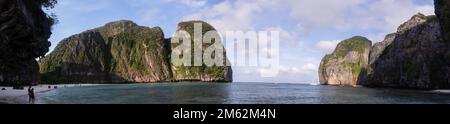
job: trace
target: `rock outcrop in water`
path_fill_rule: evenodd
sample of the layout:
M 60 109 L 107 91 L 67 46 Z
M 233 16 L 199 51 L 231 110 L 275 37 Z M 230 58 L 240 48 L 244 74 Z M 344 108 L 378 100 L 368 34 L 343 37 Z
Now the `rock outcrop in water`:
M 54 24 L 55 20 L 47 15 L 42 9 L 54 5 L 56 1 L 52 0 L 0 0 L 0 85 L 27 85 L 31 83 L 37 83 L 39 80 L 39 68 L 35 59 L 44 56 L 48 51 L 50 44 L 48 40 L 51 34 L 51 26 Z
M 207 67 L 204 63 L 200 66 L 172 66 L 173 74 L 175 79 L 183 81 L 183 80 L 188 81 L 206 81 L 223 82 L 227 82 L 232 81 L 232 71 L 231 66 L 217 66 Z M 183 35 L 179 31 L 186 31 L 190 34 L 192 43 L 191 43 L 194 47 L 194 25 L 199 24 L 202 29 L 199 33 L 203 36 L 210 31 L 216 31 L 216 29 L 209 24 L 201 21 L 190 21 L 184 22 L 179 23 L 176 31 L 175 36 Z M 206 48 L 211 46 L 217 42 L 219 46 L 223 48 L 223 54 L 220 55 L 224 58 L 222 64 L 226 64 L 228 60 L 226 57 L 226 53 L 222 43 L 221 39 L 214 39 L 214 41 L 208 44 L 204 43 L 201 45 L 203 50 L 206 50 Z M 195 65 L 195 58 L 191 60 L 191 65 Z M 173 49 L 181 44 L 172 44 Z M 212 35 L 220 37 L 217 32 Z M 194 57 L 194 49 L 191 52 L 192 57 Z M 176 39 L 171 39 L 174 40 Z
M 339 43 L 333 53 L 325 56 L 322 60 L 320 66 L 319 73 L 320 83 L 323 85 L 339 85 L 354 86 L 358 85 L 358 79 L 366 70 L 368 66 L 369 54 L 372 43 L 371 41 L 364 37 L 356 36 L 345 40 Z
M 171 76 L 169 61 L 169 57 L 168 44 L 164 42 L 164 36 L 162 31 L 159 27 L 149 28 L 140 26 L 130 21 L 122 20 L 106 24 L 105 26 L 83 32 L 65 39 L 60 42 L 53 52 L 40 61 L 42 77 L 42 81 L 48 83 L 62 82 L 66 83 L 71 82 L 111 83 L 130 82 L 155 82 L 168 80 Z
M 42 82 L 47 83 L 118 83 L 135 82 L 139 83 L 156 82 L 182 81 L 187 80 L 178 72 L 182 72 L 181 68 L 176 68 L 171 64 L 170 59 L 171 46 L 169 41 L 164 38 L 163 32 L 160 27 L 150 28 L 140 26 L 130 21 L 123 20 L 109 23 L 104 26 L 81 33 L 62 40 L 58 45 L 53 52 L 48 55 L 43 59 L 39 61 L 41 67 L 40 71 L 42 75 Z M 189 78 L 190 81 L 223 81 L 232 82 L 231 78 L 226 77 L 227 75 L 215 75 L 215 72 L 191 69 L 186 70 L 182 70 L 191 72 L 187 74 L 191 75 L 198 74 L 200 77 Z M 221 67 L 214 71 L 231 73 L 231 69 Z M 213 74 L 211 77 L 209 74 Z
M 400 26 L 397 32 L 392 34 L 387 35 L 384 41 L 375 44 L 372 48 L 370 53 L 369 66 L 366 73 L 359 76 L 359 84 L 370 87 L 386 87 L 397 88 L 420 89 L 445 89 L 450 88 L 450 44 L 449 40 L 450 34 L 450 1 L 446 0 L 435 0 L 436 12 L 436 16 L 426 16 L 422 14 L 415 15 L 409 20 Z M 339 75 L 335 77 L 347 76 L 349 72 L 343 72 L 335 71 L 327 75 Z M 321 82 L 323 82 L 322 78 L 325 79 L 329 79 L 329 78 L 322 76 L 324 72 L 321 65 L 320 74 Z M 323 59 L 326 60 L 330 57 L 328 55 Z M 348 81 L 346 82 L 350 83 L 353 81 Z

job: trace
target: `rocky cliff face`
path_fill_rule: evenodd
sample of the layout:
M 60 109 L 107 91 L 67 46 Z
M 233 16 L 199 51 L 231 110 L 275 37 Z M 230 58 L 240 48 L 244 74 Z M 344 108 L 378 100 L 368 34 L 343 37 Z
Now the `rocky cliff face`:
M 442 32 L 443 30 L 443 35 L 447 41 L 450 40 L 450 1 L 446 0 L 435 0 L 435 11 L 436 15 L 439 19 L 441 27 Z
M 358 82 L 360 75 L 366 72 L 368 65 L 369 57 L 369 53 L 371 48 L 372 42 L 366 38 L 358 36 L 340 42 L 333 53 L 325 56 L 322 60 L 320 65 L 319 72 L 320 83 L 323 85 L 341 85 L 352 86 L 359 85 Z
M 443 54 L 447 48 L 441 33 L 439 20 L 434 16 L 425 16 L 421 14 L 417 14 L 408 21 L 399 27 L 391 44 L 387 46 L 383 52 L 377 59 L 370 60 L 374 62 L 370 65 L 373 70 L 370 71 L 367 81 L 362 82 L 365 86 L 381 87 L 407 88 L 418 89 L 435 89 L 445 87 L 446 82 L 442 82 L 444 69 L 442 71 L 444 59 Z M 390 40 L 388 40 L 381 43 L 384 44 L 389 44 Z
M 392 34 L 387 35 L 385 40 L 373 46 L 370 55 L 369 66 L 367 73 L 359 76 L 359 81 L 361 85 L 372 87 L 388 87 L 397 88 L 420 89 L 445 89 L 450 88 L 450 59 L 450 44 L 449 39 L 450 35 L 449 31 L 450 27 L 450 1 L 446 0 L 435 0 L 435 4 L 436 16 L 426 16 L 419 13 L 403 24 L 399 27 L 397 32 Z M 339 75 L 338 77 L 346 76 L 349 73 L 336 71 L 327 75 Z M 323 73 L 322 68 L 320 73 Z
M 48 55 L 43 59 L 39 61 L 41 67 L 40 71 L 42 75 L 42 81 L 45 83 L 120 83 L 133 82 L 142 83 L 153 82 L 180 81 L 186 79 L 179 76 L 178 70 L 171 65 L 170 60 L 170 54 L 171 50 L 170 43 L 164 37 L 163 31 L 159 27 L 149 28 L 140 26 L 130 21 L 123 20 L 109 23 L 104 26 L 90 30 L 84 32 L 67 38 L 60 42 L 53 52 Z M 207 81 L 216 81 L 219 77 L 211 78 L 205 77 L 203 78 L 192 78 L 192 80 Z M 213 73 L 201 71 L 196 73 L 204 76 Z M 221 72 L 226 70 L 217 70 Z M 194 72 L 194 70 L 187 70 Z
M 37 83 L 39 80 L 39 68 L 35 59 L 45 55 L 51 43 L 48 40 L 51 34 L 51 26 L 55 21 L 42 11 L 42 7 L 52 3 L 46 3 L 49 1 L 41 0 L 43 1 L 27 0 L 0 0 L 0 85 L 26 85 L 32 83 Z
M 450 1 L 446 0 L 435 0 L 435 12 L 439 20 L 443 37 L 443 39 L 445 43 L 445 49 L 441 50 L 441 52 L 445 52 L 443 54 L 441 66 L 437 73 L 441 73 L 437 77 L 436 82 L 439 82 L 439 88 L 450 88 L 450 59 L 447 58 L 450 58 Z
M 231 66 L 216 66 L 209 67 L 203 64 L 199 66 L 172 66 L 172 71 L 175 79 L 182 81 L 209 81 L 228 82 L 232 82 L 232 71 Z M 194 26 L 197 22 L 197 24 L 201 25 L 202 29 L 199 33 L 203 36 L 209 31 L 216 31 L 216 29 L 209 24 L 205 22 L 199 21 L 190 21 L 186 22 L 178 23 L 177 31 L 175 34 L 175 36 L 183 35 L 179 31 L 186 31 L 191 37 L 191 45 L 194 46 Z M 221 39 L 215 39 L 213 42 L 208 44 L 204 43 L 201 46 L 204 52 L 208 46 L 209 47 L 215 43 L 219 43 L 220 47 L 224 48 L 223 47 Z M 225 65 L 228 60 L 226 57 L 225 49 L 222 57 L 224 58 L 223 63 Z M 192 57 L 193 57 L 191 65 L 195 65 L 194 60 L 194 49 L 191 52 Z M 178 47 L 181 44 L 172 44 L 172 48 Z M 220 37 L 218 33 L 213 34 Z M 176 39 L 171 39 L 174 40 Z
M 375 61 L 376 60 L 377 60 L 388 46 L 391 45 L 394 40 L 396 36 L 396 34 L 394 33 L 390 34 L 388 34 L 382 42 L 375 43 L 371 50 L 369 57 L 369 65 L 372 65 Z
M 151 82 L 164 81 L 172 77 L 170 72 L 168 44 L 164 42 L 164 36 L 162 31 L 159 27 L 149 28 L 140 26 L 130 21 L 123 20 L 106 24 L 105 26 L 90 30 L 67 38 L 60 42 L 53 52 L 48 55 L 43 59 L 40 62 L 42 76 L 45 83 L 110 83 L 135 82 Z

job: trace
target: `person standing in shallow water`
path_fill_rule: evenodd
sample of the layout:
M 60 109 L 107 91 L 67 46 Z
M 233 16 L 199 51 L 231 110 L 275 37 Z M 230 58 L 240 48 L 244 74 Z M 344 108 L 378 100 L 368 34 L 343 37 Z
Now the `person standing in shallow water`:
M 34 88 L 32 88 L 31 84 L 28 89 L 29 100 L 29 104 L 34 104 L 35 103 L 35 99 Z

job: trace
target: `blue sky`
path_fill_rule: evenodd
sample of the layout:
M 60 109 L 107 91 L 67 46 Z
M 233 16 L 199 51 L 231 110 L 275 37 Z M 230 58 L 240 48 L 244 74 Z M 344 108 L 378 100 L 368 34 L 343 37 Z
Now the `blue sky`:
M 51 11 L 58 16 L 59 24 L 53 27 L 53 33 L 50 39 L 52 43 L 51 50 L 55 47 L 60 40 L 71 35 L 90 29 L 101 26 L 108 22 L 125 19 L 133 21 L 140 25 L 151 27 L 159 26 L 163 29 L 166 37 L 172 36 L 179 21 L 187 20 L 204 20 L 216 27 L 219 31 L 232 30 L 253 30 L 257 31 L 272 30 L 280 31 L 280 74 L 272 78 L 263 78 L 259 76 L 261 68 L 234 68 L 234 75 L 235 81 L 256 82 L 308 83 L 318 81 L 317 69 L 322 57 L 333 49 L 339 41 L 357 35 L 365 36 L 374 42 L 380 42 L 386 34 L 395 32 L 397 27 L 418 12 L 428 15 L 434 14 L 433 5 L 433 0 L 59 0 L 59 4 Z

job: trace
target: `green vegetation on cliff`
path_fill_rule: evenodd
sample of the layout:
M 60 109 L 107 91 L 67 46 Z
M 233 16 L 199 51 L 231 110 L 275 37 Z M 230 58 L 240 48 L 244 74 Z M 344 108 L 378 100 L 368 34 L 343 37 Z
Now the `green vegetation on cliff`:
M 344 57 L 351 51 L 355 51 L 359 53 L 363 53 L 366 48 L 366 47 L 371 45 L 371 41 L 364 37 L 360 36 L 357 36 L 350 38 L 342 41 L 342 42 L 339 43 L 334 52 L 333 55 L 337 57 Z
M 202 66 L 180 66 L 172 68 L 173 69 L 174 77 L 181 80 L 196 80 L 219 81 L 228 81 L 232 80 L 231 78 L 231 74 L 228 72 L 232 71 L 230 66 L 217 66 L 207 67 L 207 66 L 203 64 Z M 177 32 L 179 31 L 183 31 L 183 30 L 189 33 L 191 37 L 191 42 L 192 46 L 194 46 L 194 25 L 197 24 L 201 24 L 202 30 L 202 36 L 203 36 L 209 31 L 216 31 L 216 29 L 209 24 L 205 22 L 201 21 L 190 21 L 186 22 L 182 22 L 178 24 Z M 221 43 L 221 39 L 213 39 L 213 41 L 212 42 L 208 44 L 204 43 L 202 44 L 203 50 L 213 44 L 217 42 Z M 193 58 L 194 54 L 194 48 L 195 47 L 191 47 L 191 55 Z M 172 44 L 172 48 L 174 48 L 178 46 L 180 44 Z M 224 63 L 226 63 L 227 59 L 226 58 L 226 53 L 224 52 L 223 54 L 225 57 Z M 191 59 L 191 64 L 194 65 L 194 59 Z M 215 34 L 218 35 L 220 34 Z
M 371 41 L 364 37 L 356 36 L 351 38 L 341 41 L 337 46 L 334 52 L 323 57 L 321 64 L 319 68 L 319 75 L 321 84 L 334 85 L 349 85 L 351 86 L 358 85 L 358 81 L 360 74 L 367 70 L 368 57 L 372 43 Z
M 141 27 L 130 21 L 123 20 L 109 23 L 104 26 L 81 33 L 65 39 L 55 48 L 54 52 L 50 53 L 46 58 L 40 60 L 41 71 L 44 83 L 64 83 L 77 81 L 77 83 L 104 83 L 127 82 L 150 82 L 163 81 L 171 77 L 171 74 L 168 56 L 167 46 L 164 40 L 164 35 L 159 27 L 153 28 Z
M 109 23 L 101 27 L 83 32 L 65 39 L 58 44 L 54 51 L 39 61 L 41 74 L 43 83 L 113 83 L 136 82 L 153 82 L 194 80 L 203 81 L 231 81 L 231 78 L 225 77 L 230 75 L 231 68 L 223 67 L 208 67 L 204 66 L 198 67 L 187 67 L 173 68 L 170 62 L 170 57 L 171 47 L 169 41 L 164 38 L 163 32 L 159 27 L 149 28 L 140 26 L 130 21 L 123 20 Z M 187 26 L 183 23 L 179 24 L 193 33 L 193 27 L 184 27 Z M 213 26 L 207 25 L 203 30 L 213 30 Z

